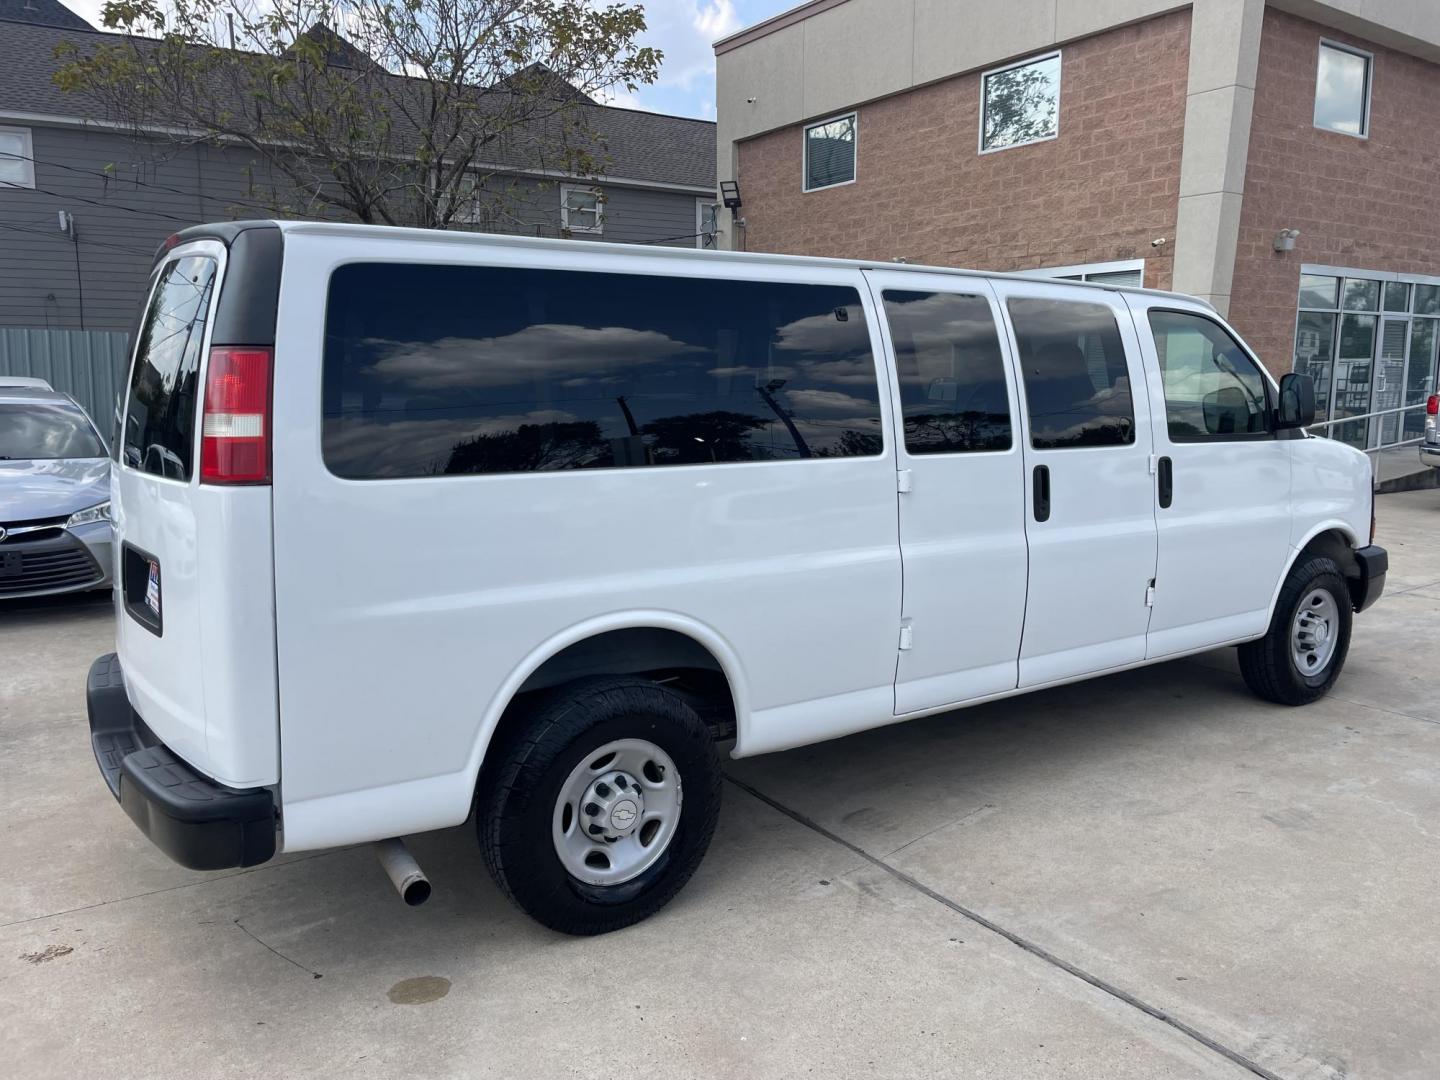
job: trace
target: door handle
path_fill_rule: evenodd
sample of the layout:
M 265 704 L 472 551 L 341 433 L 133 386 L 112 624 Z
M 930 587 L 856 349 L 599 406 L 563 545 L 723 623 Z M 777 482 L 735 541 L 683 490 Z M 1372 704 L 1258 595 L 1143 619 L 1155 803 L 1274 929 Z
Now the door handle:
M 1036 465 L 1033 471 L 1033 508 L 1035 520 L 1039 522 L 1046 522 L 1050 515 L 1050 476 L 1048 466 L 1042 465 Z
M 1163 509 L 1169 509 L 1173 500 L 1173 473 L 1172 460 L 1167 456 L 1161 456 L 1158 462 L 1158 496 L 1159 506 Z

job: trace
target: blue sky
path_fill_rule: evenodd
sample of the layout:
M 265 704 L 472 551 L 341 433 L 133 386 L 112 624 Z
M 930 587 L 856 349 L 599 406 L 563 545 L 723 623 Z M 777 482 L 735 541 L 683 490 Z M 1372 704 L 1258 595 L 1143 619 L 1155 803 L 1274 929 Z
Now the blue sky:
M 643 0 L 649 27 L 642 42 L 660 49 L 666 54 L 658 84 L 641 88 L 635 95 L 617 94 L 612 103 L 659 112 L 714 119 L 714 41 L 797 5 L 801 0 Z M 63 0 L 69 7 L 98 27 L 103 0 Z
M 797 5 L 801 0 L 644 0 L 648 29 L 643 42 L 663 50 L 666 58 L 657 84 L 643 88 L 630 98 L 618 98 L 616 103 L 667 113 L 714 119 L 714 64 L 712 42 Z

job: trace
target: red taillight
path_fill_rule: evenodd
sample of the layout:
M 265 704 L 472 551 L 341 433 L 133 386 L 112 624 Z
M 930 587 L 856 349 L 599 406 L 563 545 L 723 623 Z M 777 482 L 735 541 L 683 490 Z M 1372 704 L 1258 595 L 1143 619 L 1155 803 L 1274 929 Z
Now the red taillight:
M 1440 415 L 1440 395 L 1430 395 L 1426 404 L 1426 411 L 1427 415 L 1432 416 Z
M 214 484 L 264 484 L 270 482 L 270 393 L 272 350 L 261 348 L 216 347 L 211 350 L 206 378 L 202 423 L 201 482 Z

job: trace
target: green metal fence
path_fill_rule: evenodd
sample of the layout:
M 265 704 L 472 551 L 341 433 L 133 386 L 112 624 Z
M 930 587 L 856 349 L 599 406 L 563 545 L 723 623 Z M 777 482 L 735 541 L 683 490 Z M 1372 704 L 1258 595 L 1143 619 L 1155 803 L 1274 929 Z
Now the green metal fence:
M 88 412 L 108 441 L 113 429 L 116 404 L 125 376 L 128 334 L 123 333 L 33 329 L 0 329 L 0 374 L 43 378 L 55 389 L 69 394 Z

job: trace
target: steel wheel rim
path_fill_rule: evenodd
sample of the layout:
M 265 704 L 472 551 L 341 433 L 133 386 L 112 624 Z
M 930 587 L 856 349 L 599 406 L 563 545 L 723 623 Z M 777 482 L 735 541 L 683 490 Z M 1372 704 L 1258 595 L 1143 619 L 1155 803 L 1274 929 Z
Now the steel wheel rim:
M 631 881 L 653 866 L 666 851 L 677 830 L 683 799 L 681 777 L 670 756 L 655 743 L 639 739 L 614 740 L 588 753 L 572 770 L 559 790 L 552 816 L 552 839 L 561 864 L 572 877 L 588 885 L 612 886 Z
M 1340 614 L 1338 605 L 1330 592 L 1322 587 L 1308 592 L 1299 605 L 1293 618 L 1290 638 L 1292 662 L 1301 675 L 1314 676 L 1324 672 L 1335 655 L 1340 634 Z

